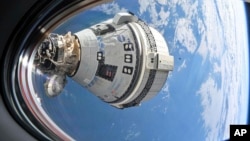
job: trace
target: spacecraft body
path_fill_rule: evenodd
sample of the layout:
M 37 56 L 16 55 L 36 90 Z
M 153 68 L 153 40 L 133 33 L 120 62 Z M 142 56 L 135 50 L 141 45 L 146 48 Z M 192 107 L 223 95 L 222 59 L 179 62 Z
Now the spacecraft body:
M 125 108 L 138 105 L 142 102 L 151 98 L 157 94 L 165 84 L 169 71 L 173 70 L 174 58 L 169 54 L 168 47 L 163 37 L 160 33 L 132 14 L 128 13 L 117 13 L 114 18 L 103 22 L 82 30 L 72 35 L 65 36 L 57 35 L 56 40 L 51 38 L 49 41 L 50 47 L 44 43 L 43 49 L 40 49 L 40 57 L 43 52 L 49 62 L 46 68 L 50 68 L 49 72 L 54 71 L 54 73 L 49 81 L 45 83 L 45 88 L 48 95 L 52 96 L 57 95 L 61 92 L 66 82 L 66 74 L 75 81 L 83 86 L 106 103 L 118 108 Z M 52 57 L 47 55 L 49 51 L 54 53 L 56 57 Z M 68 45 L 70 41 L 73 45 Z M 54 41 L 58 43 L 50 43 Z M 63 46 L 68 46 L 68 48 L 63 47 Z M 70 40 L 66 41 L 68 37 Z

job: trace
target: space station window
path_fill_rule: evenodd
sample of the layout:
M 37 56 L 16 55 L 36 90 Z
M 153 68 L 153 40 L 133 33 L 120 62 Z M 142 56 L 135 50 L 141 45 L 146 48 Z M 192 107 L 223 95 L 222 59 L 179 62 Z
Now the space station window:
M 239 13 L 245 9 L 231 1 L 225 0 L 221 2 L 213 1 L 205 2 L 190 1 L 183 3 L 171 3 L 158 0 L 144 7 L 143 1 L 101 0 L 59 0 L 47 2 L 37 1 L 21 19 L 10 34 L 4 34 L 8 40 L 2 45 L 4 49 L 1 58 L 1 66 L 5 68 L 1 70 L 1 96 L 11 112 L 25 129 L 40 140 L 92 140 L 96 141 L 103 140 L 184 140 L 189 137 L 193 140 L 204 140 L 208 139 L 225 140 L 226 134 L 229 127 L 226 123 L 245 119 L 246 102 L 240 100 L 248 100 L 248 87 L 249 83 L 248 76 L 241 73 L 249 73 L 248 65 L 241 65 L 249 62 L 249 48 L 243 46 L 247 43 L 243 37 L 248 29 L 243 28 L 244 24 L 243 17 Z M 157 95 L 157 98 L 131 110 L 120 110 L 115 108 L 125 108 L 137 105 Z M 183 131 L 183 137 L 176 134 L 184 126 L 193 130 L 195 126 L 199 134 Z M 216 53 L 212 54 L 214 50 L 208 50 L 208 55 L 204 57 L 204 49 L 217 45 L 222 58 Z M 214 109 L 214 105 L 218 105 L 216 116 L 209 116 Z M 144 134 L 148 127 L 154 128 L 155 132 Z M 135 16 L 130 15 L 123 10 L 127 9 L 133 12 Z M 183 56 L 186 58 L 175 60 L 173 56 Z M 237 87 L 231 91 L 232 83 Z M 219 100 L 213 93 L 219 93 Z M 212 5 L 207 11 L 206 4 Z M 211 37 L 209 36 L 218 34 L 218 38 Z M 186 77 L 193 80 L 182 81 Z M 217 125 L 222 129 L 213 129 Z M 185 95 L 185 93 L 195 93 L 192 95 Z M 106 5 L 94 7 L 102 3 Z M 236 72 L 229 68 L 237 68 Z M 196 110 L 190 114 L 189 110 Z M 173 74 L 169 71 L 174 68 Z M 190 8 L 192 12 L 185 10 Z M 199 51 L 194 51 L 188 49 L 194 49 Z M 156 15 L 152 16 L 156 10 Z

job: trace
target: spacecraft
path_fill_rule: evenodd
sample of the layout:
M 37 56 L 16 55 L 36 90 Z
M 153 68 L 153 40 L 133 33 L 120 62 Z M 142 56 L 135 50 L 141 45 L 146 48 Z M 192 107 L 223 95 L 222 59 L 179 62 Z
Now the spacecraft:
M 117 13 L 113 18 L 87 28 L 75 33 L 68 32 L 66 35 L 62 35 L 50 33 L 46 39 L 42 42 L 37 51 L 35 62 L 35 64 L 43 73 L 47 74 L 48 78 L 44 85 L 45 90 L 47 95 L 51 97 L 59 95 L 65 87 L 68 77 L 75 81 L 87 89 L 93 94 L 105 102 L 117 108 L 125 108 L 139 105 L 142 102 L 152 98 L 154 96 L 159 92 L 165 83 L 169 72 L 173 70 L 174 61 L 174 57 L 169 54 L 167 43 L 159 32 L 131 13 L 125 13 Z

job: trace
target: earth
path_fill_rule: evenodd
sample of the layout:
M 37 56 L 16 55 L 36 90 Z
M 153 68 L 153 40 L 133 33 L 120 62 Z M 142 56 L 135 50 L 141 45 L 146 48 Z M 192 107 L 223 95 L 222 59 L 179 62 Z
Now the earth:
M 60 34 L 64 34 L 70 31 L 73 33 L 97 23 L 113 17 L 117 13 L 123 11 L 130 11 L 150 25 L 160 31 L 166 40 L 169 48 L 170 54 L 174 56 L 174 70 L 170 73 L 166 83 L 159 94 L 152 99 L 143 103 L 139 106 L 121 110 L 113 107 L 103 102 L 74 81 L 68 78 L 68 82 L 62 94 L 54 98 L 48 98 L 45 94 L 41 83 L 40 88 L 41 92 L 39 96 L 42 100 L 41 105 L 55 123 L 68 134 L 76 140 L 99 141 L 109 141 L 113 140 L 126 141 L 141 141 L 190 140 L 194 141 L 207 140 L 222 140 L 229 139 L 229 129 L 231 124 L 246 124 L 248 117 L 249 69 L 249 57 L 246 16 L 245 8 L 242 1 L 228 0 L 216 0 L 212 1 L 194 0 L 118 0 L 105 4 L 80 13 L 57 28 L 54 32 Z

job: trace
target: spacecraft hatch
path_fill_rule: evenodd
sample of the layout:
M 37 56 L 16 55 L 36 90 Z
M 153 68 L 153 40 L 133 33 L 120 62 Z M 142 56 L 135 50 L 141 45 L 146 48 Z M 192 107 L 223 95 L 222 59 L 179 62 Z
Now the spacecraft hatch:
M 113 18 L 75 33 L 68 32 L 66 35 L 62 35 L 51 33 L 40 45 L 36 54 L 35 64 L 42 72 L 47 74 L 48 78 L 44 86 L 47 95 L 51 97 L 59 95 L 64 88 L 67 82 L 67 76 L 72 78 L 75 81 L 80 84 L 102 100 L 107 103 L 113 106 L 121 109 L 138 105 L 142 102 L 151 98 L 159 92 L 163 86 L 167 78 L 169 71 L 173 71 L 174 59 L 169 53 L 167 44 L 164 38 L 159 32 L 131 13 L 117 13 Z

